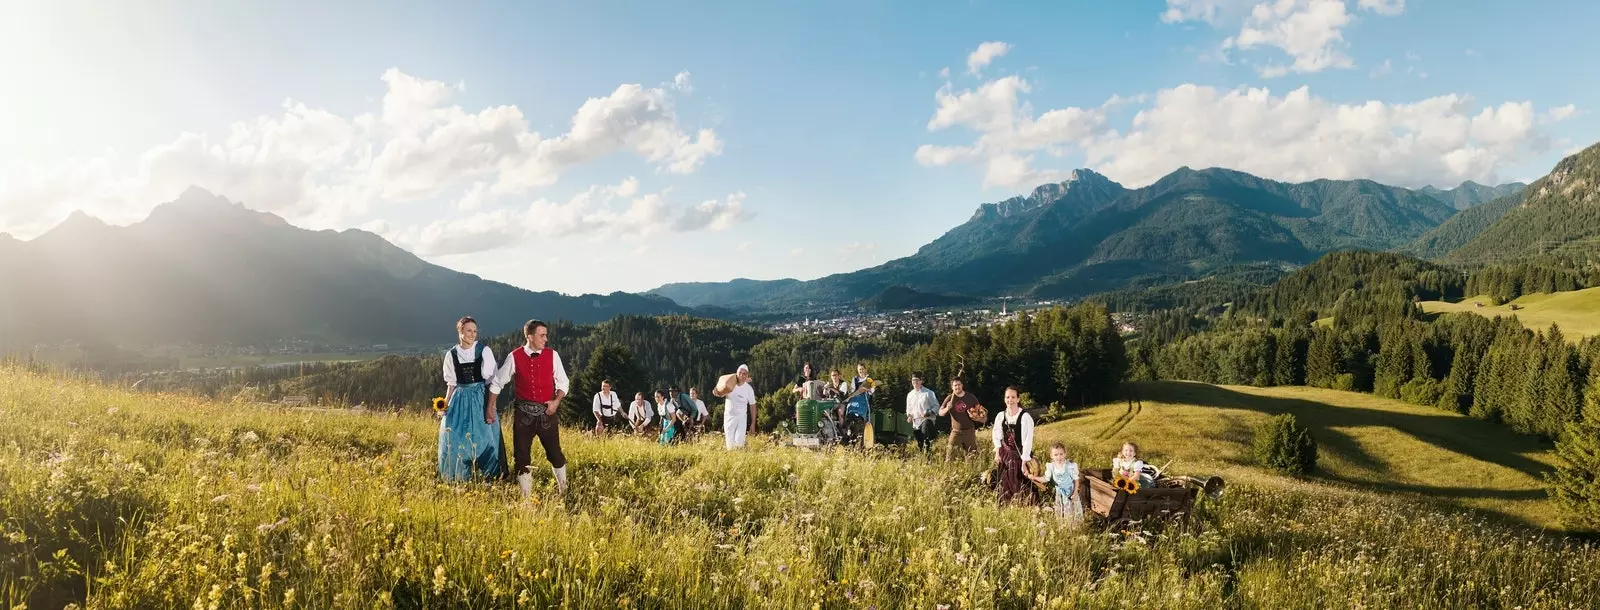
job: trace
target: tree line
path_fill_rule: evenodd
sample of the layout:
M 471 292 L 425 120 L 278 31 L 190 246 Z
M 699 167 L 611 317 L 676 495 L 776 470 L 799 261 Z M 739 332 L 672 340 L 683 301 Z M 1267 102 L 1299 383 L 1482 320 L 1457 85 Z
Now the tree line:
M 1056 403 L 1066 407 L 1092 405 L 1112 398 L 1128 366 L 1122 340 L 1105 306 L 1090 304 L 1033 313 L 1004 324 L 937 333 L 902 333 L 866 338 L 832 334 L 780 334 L 728 322 L 682 316 L 622 316 L 598 325 L 551 324 L 552 347 L 562 354 L 572 385 L 561 412 L 565 422 L 589 423 L 592 397 L 603 380 L 609 379 L 625 404 L 639 391 L 648 397 L 656 390 L 697 388 L 714 412 L 720 411 L 720 402 L 709 395 L 719 377 L 747 363 L 763 396 L 758 407 L 761 428 L 770 430 L 792 415 L 794 396 L 787 392 L 805 362 L 812 362 L 819 379 L 836 367 L 846 379 L 854 375 L 856 363 L 867 363 L 870 375 L 884 383 L 872 398 L 874 408 L 902 410 L 912 371 L 923 371 L 941 396 L 949 388 L 944 382 L 964 365 L 968 388 L 989 406 L 998 405 L 1005 386 L 1016 385 L 1037 405 Z M 390 356 L 358 363 L 319 363 L 157 376 L 140 383 L 140 390 L 192 392 L 215 397 L 268 401 L 299 395 L 326 402 L 420 411 L 444 391 L 440 353 L 421 356 Z M 483 340 L 500 359 L 524 343 L 519 332 Z M 510 392 L 505 392 L 502 407 L 509 406 Z

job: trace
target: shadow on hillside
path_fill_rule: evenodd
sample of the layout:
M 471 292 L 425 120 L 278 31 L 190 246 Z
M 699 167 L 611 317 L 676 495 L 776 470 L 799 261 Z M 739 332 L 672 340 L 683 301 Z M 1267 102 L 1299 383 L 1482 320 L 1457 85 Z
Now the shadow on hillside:
M 1339 406 L 1308 400 L 1252 395 L 1208 384 L 1164 381 L 1134 384 L 1134 389 L 1142 400 L 1248 410 L 1269 414 L 1292 413 L 1302 425 L 1307 426 L 1318 440 L 1319 450 L 1359 466 L 1381 472 L 1388 467 L 1363 449 L 1356 440 L 1335 428 L 1377 426 L 1390 428 L 1442 449 L 1511 468 L 1536 479 L 1542 477 L 1549 467 L 1522 454 L 1547 450 L 1549 445 L 1537 437 L 1519 434 L 1493 423 L 1441 413 L 1437 414 L 1405 413 L 1359 407 Z M 1252 431 L 1236 418 L 1226 424 L 1225 438 L 1248 443 Z M 1501 493 L 1491 489 L 1480 489 L 1481 495 Z M 1439 488 L 1447 496 L 1451 488 Z
M 1380 482 L 1376 482 L 1321 473 L 1318 478 L 1341 483 L 1388 492 L 1422 495 L 1437 498 L 1462 499 L 1475 499 L 1480 498 L 1514 500 L 1534 500 L 1545 499 L 1548 495 L 1541 489 L 1508 490 L 1500 489 L 1489 489 L 1478 487 L 1449 487 Z

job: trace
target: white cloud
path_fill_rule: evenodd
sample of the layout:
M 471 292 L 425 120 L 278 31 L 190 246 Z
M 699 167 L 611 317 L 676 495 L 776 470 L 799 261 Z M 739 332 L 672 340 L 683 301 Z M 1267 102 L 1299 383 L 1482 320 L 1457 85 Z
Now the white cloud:
M 691 82 L 691 73 L 687 69 L 676 74 L 671 85 L 673 89 L 681 91 L 687 95 L 693 93 L 693 88 Z
M 1381 15 L 1390 16 L 1394 16 L 1403 13 L 1405 5 L 1405 0 L 1359 0 L 1358 6 L 1362 9 L 1372 11 Z
M 1168 23 L 1200 21 L 1221 29 L 1239 23 L 1237 33 L 1224 39 L 1221 45 L 1223 51 L 1248 51 L 1267 48 L 1280 50 L 1292 60 L 1287 65 L 1273 60 L 1257 67 L 1262 77 L 1273 78 L 1291 73 L 1313 73 L 1332 68 L 1351 68 L 1355 63 L 1347 54 L 1343 30 L 1354 21 L 1348 0 L 1264 0 L 1259 2 L 1240 0 L 1167 0 L 1167 8 L 1161 15 L 1161 20 Z M 1404 11 L 1404 0 L 1357 0 L 1355 10 L 1363 10 L 1386 16 L 1398 15 Z
M 1217 25 L 1224 21 L 1236 19 L 1259 0 L 1166 0 L 1167 8 L 1161 15 L 1161 21 L 1168 23 L 1179 23 L 1189 21 L 1202 21 L 1209 24 Z
M 740 242 L 735 248 L 736 251 L 743 252 L 748 250 L 752 243 L 747 241 L 745 242 Z
M 1129 104 L 1133 99 L 1114 96 L 1103 107 L 1090 109 L 1070 108 L 1049 111 L 1034 117 L 1031 108 L 1021 102 L 1020 95 L 1031 90 L 1029 83 L 1020 77 L 1012 75 L 984 83 L 978 89 L 953 92 L 948 84 L 936 91 L 936 109 L 927 126 L 930 131 L 964 127 L 981 133 L 971 146 L 921 145 L 913 157 L 924 166 L 942 166 L 960 162 L 979 162 L 986 166 L 985 186 L 1012 187 L 1049 180 L 1054 174 L 1036 172 L 1030 169 L 1032 157 L 1013 153 L 1041 150 L 1053 151 L 1059 147 L 1079 142 L 1101 131 L 1106 123 L 1106 108 Z
M 845 245 L 838 250 L 838 260 L 845 261 L 858 260 L 876 253 L 876 243 L 854 242 Z
M 1369 76 L 1375 78 L 1386 76 L 1392 73 L 1392 63 L 1390 59 L 1385 59 L 1381 65 L 1369 72 Z
M 1544 121 L 1549 123 L 1564 121 L 1577 115 L 1578 111 L 1576 106 L 1571 103 L 1566 105 L 1549 108 L 1544 116 Z
M 983 42 L 973 51 L 969 55 L 967 59 L 968 74 L 977 75 L 981 69 L 987 66 L 996 59 L 1007 54 L 1013 48 L 1008 43 L 997 41 Z
M 630 176 L 617 185 L 596 185 L 562 202 L 539 199 L 521 209 L 506 207 L 479 212 L 467 217 L 437 221 L 422 227 L 396 231 L 381 226 L 378 232 L 423 256 L 445 256 L 489 251 L 535 241 L 544 241 L 584 235 L 602 236 L 606 239 L 648 238 L 656 235 L 704 230 L 721 231 L 752 217 L 744 208 L 745 193 L 734 193 L 721 200 L 709 200 L 696 205 L 674 205 L 661 193 L 639 194 L 639 181 Z
M 489 198 L 487 186 L 488 187 L 487 183 L 479 181 L 475 183 L 462 197 L 457 200 L 457 207 L 462 210 L 470 211 L 479 209 L 484 207 Z
M 1224 39 L 1223 49 L 1249 49 L 1260 46 L 1277 47 L 1294 59 L 1290 66 L 1270 64 L 1259 70 L 1264 77 L 1282 76 L 1288 72 L 1315 73 L 1327 68 L 1347 68 L 1353 66 L 1353 62 L 1342 50 L 1344 43 L 1341 29 L 1351 21 L 1343 0 L 1277 0 L 1276 2 L 1258 4 L 1237 35 Z
M 803 247 L 794 247 L 789 252 L 790 257 L 797 257 L 803 254 L 805 250 Z
M 654 88 L 624 83 L 607 96 L 588 99 L 574 114 L 567 132 L 548 138 L 532 130 L 517 106 L 503 105 L 469 112 L 451 101 L 465 87 L 416 77 L 392 68 L 380 76 L 386 90 L 377 113 L 343 116 L 292 101 L 284 101 L 282 114 L 237 121 L 223 134 L 183 133 L 128 160 L 112 156 L 71 161 L 56 167 L 0 169 L 0 227 L 25 236 L 36 234 L 77 208 L 114 223 L 136 222 L 158 203 L 172 200 L 191 184 L 311 227 L 331 226 L 384 204 L 462 193 L 455 206 L 465 210 L 483 209 L 497 197 L 522 194 L 533 188 L 553 184 L 567 168 L 619 153 L 636 155 L 667 173 L 690 174 L 723 149 L 714 130 L 683 128 L 673 111 L 672 93 L 689 93 L 689 73 L 679 73 L 670 85 Z
M 1181 166 L 1230 168 L 1280 180 L 1368 178 L 1397 185 L 1454 184 L 1469 179 L 1489 183 L 1497 181 L 1499 170 L 1554 145 L 1538 125 L 1574 116 L 1576 107 L 1560 106 L 1537 112 L 1528 100 L 1481 107 L 1471 96 L 1445 95 L 1401 104 L 1374 100 L 1347 104 L 1317 97 L 1305 86 L 1276 96 L 1266 88 L 1225 89 L 1189 84 L 1159 91 L 1149 98 L 1113 98 L 1099 107 L 1054 109 L 1036 115 L 1021 96 L 1029 90 L 1019 78 L 1008 77 L 988 82 L 971 91 L 952 93 L 947 86 L 938 90 L 930 132 L 962 128 L 975 134 L 969 144 L 922 144 L 915 152 L 914 160 L 929 167 L 968 164 L 982 168 L 984 187 L 1000 187 L 1016 192 L 1064 177 L 1068 169 L 1035 167 L 1043 159 L 1081 151 L 1090 166 L 1130 186 L 1143 186 Z M 1106 109 L 1114 104 L 1135 104 L 1140 108 L 1127 125 L 1112 125 Z
M 939 79 L 949 79 L 950 75 L 950 71 L 949 67 L 943 67 L 938 73 Z

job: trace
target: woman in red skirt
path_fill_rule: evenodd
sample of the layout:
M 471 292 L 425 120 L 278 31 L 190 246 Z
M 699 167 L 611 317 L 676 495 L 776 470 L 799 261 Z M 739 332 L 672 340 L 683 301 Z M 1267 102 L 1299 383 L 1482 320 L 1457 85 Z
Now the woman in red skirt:
M 1037 500 L 1033 488 L 1024 474 L 1024 464 L 1032 460 L 1033 433 L 1034 423 L 1032 417 L 1021 409 L 1019 391 L 1014 387 L 1006 387 L 1004 399 L 1007 409 L 994 421 L 993 434 L 997 474 L 997 491 L 1001 502 L 1011 501 L 1029 503 Z

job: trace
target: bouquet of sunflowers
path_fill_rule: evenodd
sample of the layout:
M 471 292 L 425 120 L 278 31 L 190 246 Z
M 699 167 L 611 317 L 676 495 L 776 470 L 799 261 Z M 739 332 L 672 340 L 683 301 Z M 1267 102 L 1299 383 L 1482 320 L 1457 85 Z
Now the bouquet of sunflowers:
M 447 410 L 448 406 L 446 400 L 442 397 L 436 397 L 432 399 L 432 408 L 435 413 L 442 414 Z
M 1140 487 L 1140 483 L 1137 476 L 1117 476 L 1113 482 L 1113 486 L 1120 491 L 1124 491 L 1130 494 L 1138 494 Z

